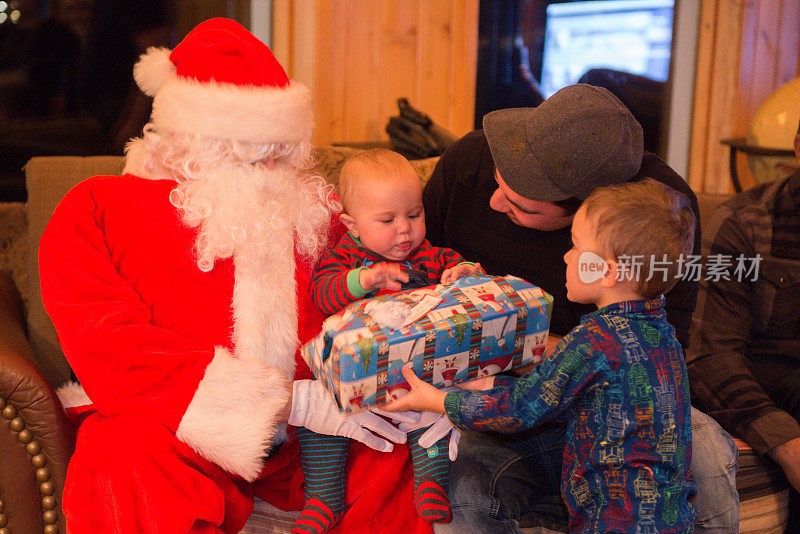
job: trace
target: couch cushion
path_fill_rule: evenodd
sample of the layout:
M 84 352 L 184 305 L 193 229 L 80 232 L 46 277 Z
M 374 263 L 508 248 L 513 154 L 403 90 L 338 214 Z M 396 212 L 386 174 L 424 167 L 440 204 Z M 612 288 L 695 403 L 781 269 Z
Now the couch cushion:
M 55 330 L 42 304 L 38 264 L 38 245 L 43 232 L 57 204 L 69 189 L 81 181 L 94 175 L 105 174 L 117 175 L 121 173 L 124 159 L 118 156 L 94 156 L 90 157 L 34 157 L 25 165 L 26 183 L 28 194 L 26 209 L 28 221 L 27 251 L 26 264 L 27 287 L 21 290 L 26 296 L 27 306 L 26 314 L 29 340 L 37 356 L 39 365 L 47 381 L 55 387 L 70 379 L 71 370 L 59 347 Z
M 24 203 L 18 202 L 11 202 L 7 203 L 0 203 L 0 273 L 9 272 L 20 294 L 27 287 L 26 278 L 26 239 L 28 226 Z M 23 295 L 23 302 L 28 295 Z
M 732 195 L 709 193 L 696 193 L 697 197 L 700 214 L 701 224 L 701 228 L 707 227 L 711 217 L 716 209 L 721 203 L 730 199 Z
M 773 533 L 777 534 L 784 532 L 788 516 L 789 484 L 780 467 L 776 464 L 759 456 L 750 446 L 740 439 L 735 439 L 739 449 L 739 468 L 736 483 L 740 499 L 740 533 Z
M 339 174 L 341 169 L 346 159 L 364 150 L 350 147 L 330 146 L 314 148 L 312 153 L 314 162 L 313 172 L 320 175 L 325 176 L 328 181 L 338 187 Z M 417 160 L 411 160 L 410 162 L 420 176 L 423 184 L 427 182 L 439 158 L 436 157 Z

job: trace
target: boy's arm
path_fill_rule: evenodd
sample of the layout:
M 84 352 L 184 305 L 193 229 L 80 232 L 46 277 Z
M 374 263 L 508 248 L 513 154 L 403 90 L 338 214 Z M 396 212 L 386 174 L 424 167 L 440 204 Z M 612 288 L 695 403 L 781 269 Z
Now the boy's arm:
M 383 408 L 388 411 L 413 409 L 445 412 L 454 425 L 462 429 L 511 433 L 529 429 L 546 420 L 551 419 L 570 407 L 595 379 L 602 368 L 603 357 L 591 349 L 588 339 L 576 330 L 584 330 L 580 327 L 564 338 L 552 356 L 524 377 L 495 376 L 492 389 L 484 391 L 465 391 L 445 393 L 416 378 L 408 368 L 404 368 L 403 372 L 412 388 L 411 393 Z
M 352 260 L 343 248 L 337 246 L 330 250 L 322 259 L 314 274 L 311 284 L 311 295 L 314 302 L 325 314 L 332 314 L 338 312 L 351 303 L 363 298 L 368 293 L 362 289 L 359 293 L 360 284 L 354 285 L 352 279 L 358 280 L 358 269 L 351 269 Z
M 462 264 L 474 265 L 474 262 L 469 262 L 458 252 L 450 248 L 439 247 L 433 246 L 428 243 L 430 247 L 433 260 L 439 267 L 440 275 L 444 270 L 453 268 Z
M 510 433 L 526 430 L 555 417 L 571 407 L 595 380 L 603 369 L 605 358 L 599 351 L 593 350 L 588 333 L 584 327 L 579 326 L 564 338 L 552 355 L 530 373 L 522 377 L 496 376 L 493 389 L 481 392 L 450 392 L 444 400 L 445 411 L 455 426 L 464 429 Z
M 432 256 L 439 269 L 438 277 L 442 283 L 452 282 L 463 276 L 482 274 L 486 273 L 479 264 L 467 261 L 460 254 L 454 250 L 449 248 L 431 247 Z
M 401 289 L 401 282 L 408 282 L 408 276 L 399 264 L 387 262 L 378 263 L 370 267 L 351 267 L 361 262 L 345 247 L 335 247 L 321 261 L 312 279 L 311 286 L 312 298 L 315 303 L 324 313 L 331 314 L 338 312 L 350 304 L 366 297 L 373 291 L 383 288 L 396 291 Z

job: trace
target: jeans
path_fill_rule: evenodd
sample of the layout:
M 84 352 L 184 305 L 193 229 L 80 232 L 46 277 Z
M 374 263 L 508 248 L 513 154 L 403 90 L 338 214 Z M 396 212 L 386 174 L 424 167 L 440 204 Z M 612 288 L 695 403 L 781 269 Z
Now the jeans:
M 494 534 L 519 532 L 521 519 L 524 526 L 543 526 L 562 532 L 567 531 L 567 514 L 560 496 L 561 464 L 567 426 L 563 423 L 546 423 L 531 431 L 512 435 L 464 432 L 459 443 L 458 456 L 451 466 L 449 495 L 453 518 L 452 522 L 434 524 L 435 534 L 462 534 L 469 533 Z
M 768 392 L 777 406 L 791 415 L 800 422 L 800 370 L 793 370 L 788 372 L 779 380 L 775 382 Z M 794 488 L 790 486 L 790 490 L 788 510 L 788 519 L 785 534 L 800 534 L 800 493 Z
M 739 496 L 736 487 L 736 475 L 738 471 L 738 448 L 735 442 L 727 432 L 723 430 L 715 420 L 699 410 L 692 408 L 691 412 L 692 424 L 692 460 L 690 468 L 697 485 L 697 493 L 691 502 L 696 509 L 695 532 L 712 534 L 737 533 L 739 529 Z
M 540 526 L 560 532 L 567 532 L 568 517 L 560 496 L 562 455 L 566 436 L 566 424 L 548 423 L 522 434 L 504 435 L 484 433 L 464 433 L 459 444 L 458 458 L 451 465 L 449 497 L 453 514 L 452 523 L 434 525 L 435 534 L 461 534 L 474 532 L 484 534 L 517 533 L 521 527 Z M 695 533 L 738 533 L 739 501 L 735 484 L 738 450 L 732 438 L 710 417 L 692 407 L 693 453 L 691 468 L 697 482 L 698 494 L 692 502 L 697 510 Z

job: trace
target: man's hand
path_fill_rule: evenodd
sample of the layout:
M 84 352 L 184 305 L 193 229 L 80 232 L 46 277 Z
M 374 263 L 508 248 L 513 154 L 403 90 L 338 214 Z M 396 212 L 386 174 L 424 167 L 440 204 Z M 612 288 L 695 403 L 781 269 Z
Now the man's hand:
M 292 397 L 290 402 L 291 410 L 288 419 L 290 425 L 303 427 L 321 434 L 342 436 L 357 440 L 378 451 L 389 452 L 394 448 L 388 440 L 398 443 L 406 443 L 406 434 L 381 417 L 369 411 L 365 411 L 349 416 L 342 415 L 319 380 L 298 380 L 293 383 Z M 387 439 L 382 439 L 375 434 L 382 436 Z
M 423 381 L 415 375 L 410 365 L 408 364 L 402 368 L 403 375 L 411 387 L 411 391 L 399 399 L 395 400 L 388 404 L 382 406 L 382 410 L 389 412 L 394 412 L 406 410 L 425 411 L 434 412 L 440 414 L 444 414 L 444 400 L 446 393 Z
M 444 270 L 441 277 L 441 283 L 447 283 L 452 282 L 462 277 L 473 275 L 483 274 L 483 270 L 479 263 L 474 264 L 462 263 L 454 267 L 450 268 Z
M 400 264 L 383 262 L 373 265 L 372 267 L 361 269 L 359 273 L 359 281 L 363 289 L 367 291 L 371 291 L 379 289 L 400 290 L 402 286 L 400 282 L 409 282 L 408 274 L 404 272 Z
M 769 454 L 782 468 L 787 478 L 792 486 L 796 491 L 800 491 L 800 438 L 795 438 L 772 449 Z

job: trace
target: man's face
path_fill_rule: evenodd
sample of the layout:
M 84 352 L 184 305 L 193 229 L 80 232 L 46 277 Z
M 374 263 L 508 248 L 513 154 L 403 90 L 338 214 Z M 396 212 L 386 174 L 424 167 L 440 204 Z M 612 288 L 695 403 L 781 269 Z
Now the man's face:
M 551 202 L 545 202 L 527 199 L 512 191 L 503 180 L 498 171 L 495 171 L 495 179 L 498 185 L 490 200 L 490 206 L 495 210 L 505 214 L 517 225 L 543 231 L 555 231 L 569 226 L 574 218 L 565 209 Z

